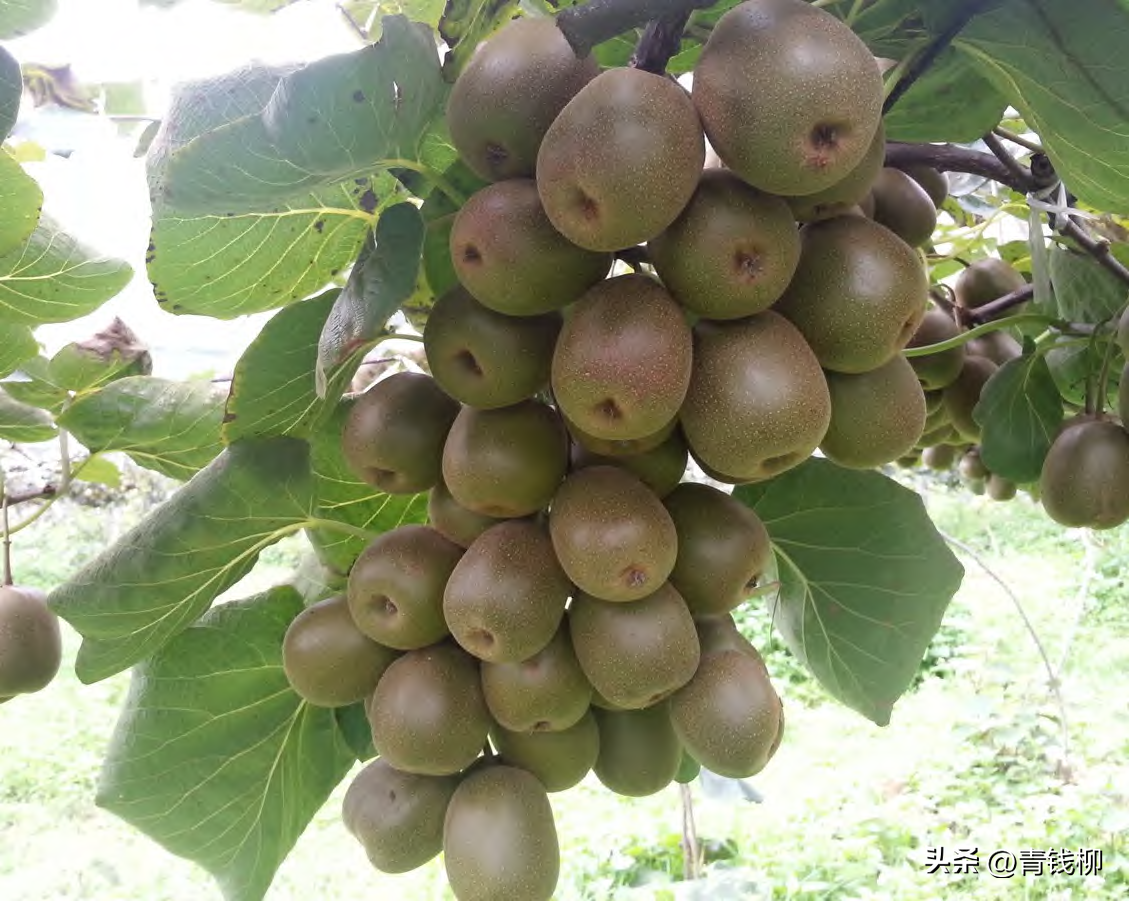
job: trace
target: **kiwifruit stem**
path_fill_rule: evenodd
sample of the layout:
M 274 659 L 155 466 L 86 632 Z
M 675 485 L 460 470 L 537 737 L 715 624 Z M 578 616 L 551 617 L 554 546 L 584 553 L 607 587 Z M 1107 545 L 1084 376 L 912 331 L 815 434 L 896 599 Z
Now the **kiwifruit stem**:
M 3 562 L 2 579 L 0 585 L 9 586 L 13 585 L 11 559 L 11 540 L 9 532 L 8 505 L 8 498 L 2 480 L 0 480 L 0 526 L 2 526 L 3 550 Z
M 672 18 L 677 15 L 688 14 L 693 10 L 712 6 L 716 0 L 591 0 L 585 4 L 567 8 L 556 15 L 557 24 L 578 57 L 584 57 L 597 45 L 629 30 L 655 20 Z

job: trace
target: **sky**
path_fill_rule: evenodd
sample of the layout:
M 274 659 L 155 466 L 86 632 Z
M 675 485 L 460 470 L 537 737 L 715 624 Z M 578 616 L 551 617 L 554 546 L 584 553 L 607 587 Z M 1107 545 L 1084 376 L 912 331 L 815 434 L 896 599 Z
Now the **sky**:
M 101 252 L 128 260 L 136 270 L 133 283 L 96 313 L 75 322 L 41 327 L 36 333 L 49 355 L 68 341 L 85 338 L 119 315 L 153 350 L 154 374 L 177 379 L 208 371 L 225 375 L 270 314 L 245 317 L 217 328 L 214 320 L 202 317 L 175 317 L 159 309 L 145 274 L 144 256 L 148 242 L 149 208 L 143 160 L 134 158 L 135 139 L 121 137 L 115 124 L 97 116 L 45 109 L 35 111 L 25 102 L 20 129 L 42 143 L 74 144 L 69 159 L 51 155 L 44 162 L 26 164 L 45 191 L 45 209 L 72 233 Z M 268 63 L 305 62 L 359 47 L 358 39 L 330 0 L 302 0 L 271 16 L 251 15 L 211 0 L 187 0 L 171 10 L 142 7 L 137 0 L 60 0 L 58 14 L 48 25 L 22 39 L 6 44 L 20 60 L 55 66 L 69 63 L 78 79 L 85 83 L 143 80 L 147 113 L 159 117 L 164 113 L 172 86 L 178 82 L 223 73 L 255 60 Z

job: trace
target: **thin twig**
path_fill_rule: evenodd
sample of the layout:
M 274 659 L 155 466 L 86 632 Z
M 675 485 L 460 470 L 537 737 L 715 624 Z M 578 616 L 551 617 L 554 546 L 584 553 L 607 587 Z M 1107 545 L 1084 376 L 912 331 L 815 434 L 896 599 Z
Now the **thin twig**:
M 1052 222 L 1052 227 L 1057 228 L 1061 233 L 1074 241 L 1100 264 L 1124 283 L 1129 285 L 1129 269 L 1116 258 L 1111 252 L 1110 245 L 1103 241 L 1093 238 L 1085 229 L 1072 219 L 1065 217 L 1060 217 L 1065 221 L 1060 225 Z
M 939 532 L 945 541 L 974 561 L 987 576 L 993 580 L 1012 602 L 1036 648 L 1047 674 L 1049 688 L 1052 692 L 1058 705 L 1062 738 L 1063 768 L 1069 770 L 1068 762 L 1070 751 L 1066 704 L 1061 691 L 1061 684 L 1043 643 L 1026 612 L 1018 596 L 979 554 L 968 545 L 945 533 Z
M 1040 153 L 1044 152 L 1042 146 L 1022 136 L 1002 127 L 998 126 L 992 130 L 994 134 L 1001 138 L 1024 148 L 1034 153 Z
M 669 18 L 682 13 L 712 6 L 717 0 L 591 0 L 587 3 L 563 9 L 556 16 L 557 24 L 578 57 L 584 57 L 598 44 L 652 21 Z
M 0 491 L 0 527 L 2 527 L 3 553 L 3 562 L 2 579 L 0 585 L 7 586 L 13 585 L 11 557 L 11 538 L 9 529 L 8 506 L 8 497 L 6 492 Z
M 36 500 L 52 498 L 57 494 L 57 488 L 53 485 L 48 484 L 40 488 L 20 493 L 5 495 L 5 499 L 9 507 L 14 507 L 24 503 Z
M 682 815 L 682 844 L 684 860 L 684 878 L 689 881 L 699 879 L 701 875 L 701 854 L 693 808 L 693 798 L 689 784 L 682 783 L 679 787 L 680 792 Z
M 1034 297 L 1035 289 L 1034 285 L 1029 284 L 1021 288 L 1002 296 L 979 307 L 964 312 L 964 318 L 969 322 L 975 325 L 981 324 L 998 319 L 1001 315 L 1022 304 L 1029 301 Z
M 955 14 L 949 26 L 916 57 L 908 66 L 904 75 L 886 98 L 883 108 L 883 115 L 887 114 L 918 80 L 925 74 L 937 59 L 950 45 L 967 23 L 987 5 L 988 0 L 968 0 L 963 8 Z
M 983 136 L 984 142 L 992 152 L 1010 171 L 1017 181 L 1022 181 L 1030 178 L 1030 172 L 1009 152 L 1000 139 L 993 133 L 988 133 Z
M 1056 670 L 1060 675 L 1065 673 L 1070 653 L 1074 639 L 1087 611 L 1090 590 L 1100 562 L 1102 545 L 1091 530 L 1083 530 L 1082 535 L 1085 551 L 1083 574 L 1076 597 L 1076 610 L 1071 625 L 1067 630 L 1059 656 L 1059 660 Z

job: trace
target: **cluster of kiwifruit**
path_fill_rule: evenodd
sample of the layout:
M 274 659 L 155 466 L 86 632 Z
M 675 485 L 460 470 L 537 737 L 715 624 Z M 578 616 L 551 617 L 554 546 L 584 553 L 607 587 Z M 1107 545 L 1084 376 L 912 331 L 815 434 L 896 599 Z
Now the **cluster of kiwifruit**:
M 899 461 L 907 467 L 921 462 L 933 470 L 948 471 L 956 464 L 961 478 L 972 491 L 1002 502 L 1014 499 L 1020 487 L 1015 482 L 989 470 L 980 454 L 981 427 L 972 414 L 989 380 L 1002 365 L 1021 356 L 1022 348 L 1013 336 L 1001 329 L 971 340 L 958 347 L 910 360 L 924 388 L 928 411 L 924 433 L 913 450 Z M 1050 448 L 1037 481 L 1022 487 L 1041 503 L 1048 516 L 1062 525 L 1100 529 L 1113 528 L 1129 520 L 1129 435 L 1123 426 L 1129 419 L 1129 362 L 1119 385 L 1117 415 L 1082 411 L 1065 420 Z M 1022 275 L 1001 259 L 984 259 L 971 264 L 957 277 L 949 313 L 941 308 L 929 310 L 910 346 L 929 346 L 959 336 L 968 313 L 1022 288 L 1026 283 Z M 1129 356 L 1129 314 L 1124 315 L 1116 336 L 1123 353 Z M 1022 307 L 1012 307 L 1007 314 L 1022 312 Z
M 57 615 L 47 607 L 45 593 L 28 586 L 0 585 L 0 705 L 18 695 L 38 692 L 51 683 L 60 668 L 62 648 L 60 627 Z
M 347 790 L 343 819 L 381 871 L 404 872 L 443 852 L 450 885 L 460 900 L 549 899 L 560 871 L 557 838 L 547 793 L 574 786 L 590 771 L 613 792 L 648 795 L 702 767 L 737 778 L 760 772 L 780 744 L 784 713 L 763 662 L 729 615 L 770 579 L 771 543 L 757 514 L 721 489 L 685 479 L 689 458 L 717 482 L 736 484 L 773 478 L 817 451 L 845 466 L 870 468 L 900 459 L 920 441 L 927 414 L 922 383 L 901 352 L 917 331 L 928 307 L 928 280 L 916 246 L 928 240 L 947 187 L 938 173 L 885 170 L 881 70 L 862 42 L 841 21 L 801 0 L 747 0 L 721 17 L 695 68 L 692 94 L 673 79 L 636 68 L 600 69 L 592 57 L 578 58 L 552 19 L 515 19 L 480 46 L 452 89 L 446 119 L 463 162 L 486 182 L 452 219 L 449 247 L 458 285 L 437 300 L 422 330 L 428 373 L 402 372 L 379 380 L 355 400 L 342 434 L 344 455 L 359 477 L 388 493 L 429 492 L 427 525 L 404 525 L 378 537 L 356 558 L 345 594 L 310 607 L 294 620 L 284 643 L 284 665 L 295 690 L 313 703 L 334 706 L 364 701 L 378 757 Z M 631 249 L 634 272 L 620 275 L 615 254 Z

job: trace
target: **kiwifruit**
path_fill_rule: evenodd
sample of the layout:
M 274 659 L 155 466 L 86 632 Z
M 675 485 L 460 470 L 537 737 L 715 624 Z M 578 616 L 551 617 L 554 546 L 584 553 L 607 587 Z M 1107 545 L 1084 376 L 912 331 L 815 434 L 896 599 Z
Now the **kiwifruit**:
M 967 354 L 961 371 L 956 380 L 944 389 L 945 393 L 944 403 L 951 422 L 961 436 L 972 442 L 977 442 L 980 437 L 980 426 L 973 417 L 973 412 L 979 400 L 985 385 L 999 368 L 995 363 L 984 357 Z
M 1109 420 L 1090 417 L 1082 417 L 1068 423 L 1059 433 L 1045 458 L 1039 482 L 1042 505 L 1052 519 L 1065 526 L 1104 529 L 1116 527 L 1129 519 L 1129 434 L 1118 424 Z
M 954 292 L 957 303 L 966 309 L 975 309 L 1023 287 L 1027 284 L 1022 274 L 1002 259 L 990 257 L 973 262 L 960 273 L 954 285 Z M 1014 307 L 1008 314 L 1016 312 Z
M 1121 315 L 1119 319 L 1115 339 L 1119 348 L 1125 356 L 1129 357 L 1129 307 Z
M 874 210 L 874 199 L 871 193 L 871 187 L 883 167 L 886 150 L 885 128 L 880 124 L 862 161 L 842 179 L 829 187 L 813 194 L 785 198 L 796 220 L 804 223 L 846 214 L 856 209 L 863 215 L 872 217 Z
M 659 500 L 638 477 L 623 469 L 607 466 L 594 466 L 571 473 L 558 490 L 550 510 L 549 529 L 556 555 L 569 579 L 582 591 L 608 601 L 633 601 L 653 593 L 665 582 L 673 568 L 677 554 L 677 534 L 671 517 Z
M 968 481 L 986 480 L 990 474 L 981 457 L 979 449 L 974 447 L 967 451 L 960 459 L 958 469 L 962 478 Z
M 455 644 L 446 642 L 405 653 L 390 665 L 381 678 L 367 706 L 374 745 L 381 757 L 398 770 L 428 775 L 448 775 L 462 770 L 477 758 L 487 738 L 490 718 L 482 693 L 477 661 Z
M 464 406 L 455 419 L 442 452 L 442 478 L 448 490 L 457 503 L 477 513 L 499 518 L 527 516 L 547 506 L 567 470 L 568 438 L 560 418 L 552 408 L 538 400 L 528 399 L 512 406 L 484 411 Z
M 492 526 L 470 545 L 451 573 L 443 597 L 443 614 L 453 637 L 467 651 L 482 660 L 493 662 L 515 662 L 525 660 L 543 649 L 558 631 L 572 587 L 557 561 L 552 542 L 544 525 L 530 520 L 510 520 Z
M 652 435 L 675 420 L 685 395 L 691 372 L 692 336 L 683 312 L 659 282 L 645 275 L 631 274 L 608 279 L 592 287 L 575 304 L 560 333 L 552 359 L 551 381 L 554 397 L 562 414 L 582 431 L 597 438 L 627 440 Z
M 827 378 L 832 404 L 831 422 L 819 449 L 826 457 L 843 467 L 866 469 L 891 462 L 911 450 L 922 436 L 926 417 L 923 392 L 913 368 L 903 355 L 898 354 L 877 369 L 858 374 L 827 373 Z
M 552 640 L 536 654 L 519 662 L 497 663 L 484 662 L 481 667 L 481 681 L 487 706 L 496 722 L 508 731 L 521 732 L 559 731 L 573 726 L 589 708 L 593 690 L 581 668 L 572 645 L 567 614 Z
M 949 194 L 949 187 L 947 177 L 940 171 L 930 166 L 922 165 L 907 165 L 899 167 L 918 183 L 926 192 L 937 209 L 941 208 Z
M 444 864 L 449 884 L 458 901 L 550 901 L 559 878 L 560 858 L 559 844 L 551 806 L 544 787 L 534 774 L 517 767 L 494 765 L 484 767 L 465 777 L 453 795 L 447 809 L 443 834 Z
M 570 624 L 573 647 L 585 676 L 604 698 L 622 708 L 636 709 L 650 706 L 688 682 L 698 667 L 700 650 L 694 622 L 684 600 L 674 587 L 665 582 L 654 594 L 630 603 L 606 602 L 583 593 L 576 595 L 570 607 Z
M 694 356 L 690 385 L 680 413 L 681 426 L 692 455 L 711 475 L 720 474 L 722 481 L 747 481 L 770 478 L 805 461 L 824 437 L 830 418 L 830 399 L 825 376 L 814 354 L 798 330 L 786 318 L 770 310 L 744 319 L 721 323 L 702 321 L 694 327 Z
M 764 768 L 779 746 L 783 728 L 783 709 L 763 661 L 747 649 L 718 651 L 704 656 L 694 677 L 670 698 L 670 717 L 679 739 L 696 760 L 713 772 L 735 778 L 752 776 Z
M 701 116 L 708 139 L 726 165 L 753 186 L 773 194 L 795 196 L 816 193 L 842 180 L 864 159 L 882 117 L 883 83 L 879 68 L 865 44 L 840 19 L 801 0 L 746 0 L 720 17 L 694 69 L 693 100 Z
M 508 316 L 493 311 L 480 304 L 464 288 L 455 288 L 441 297 L 432 309 L 424 329 L 423 342 L 430 370 L 437 383 L 452 397 L 465 404 L 484 409 L 508 406 L 530 397 L 548 385 L 552 353 L 561 325 L 560 314 L 554 313 L 532 316 Z
M 993 473 L 989 475 L 985 482 L 987 496 L 993 500 L 998 501 L 1006 501 L 1014 499 L 1016 497 L 1018 490 L 1016 483 L 1002 476 Z
M 925 391 L 934 391 L 944 388 L 958 377 L 966 354 L 965 345 L 922 356 L 908 358 Z M 960 328 L 948 314 L 936 307 L 927 311 L 909 342 L 906 348 L 918 348 L 940 343 L 956 337 L 960 334 Z
M 900 169 L 885 167 L 879 174 L 872 187 L 875 207 L 872 217 L 875 221 L 887 227 L 913 248 L 922 246 L 929 242 L 937 225 L 937 209 L 929 195 L 919 183 Z
M 684 749 L 678 771 L 675 776 L 674 781 L 680 784 L 690 784 L 700 775 L 701 769 L 701 764 L 688 753 Z
M 1002 330 L 996 330 L 980 336 L 971 340 L 964 345 L 967 355 L 982 356 L 1001 366 L 1010 360 L 1018 358 L 1022 355 L 1022 346 L 1013 336 Z
M 922 461 L 927 468 L 937 471 L 945 471 L 950 470 L 958 455 L 955 447 L 947 444 L 927 446 L 922 453 Z
M 943 391 L 939 389 L 926 389 L 924 395 L 926 405 L 927 417 L 931 417 L 943 409 Z
M 569 100 L 599 72 L 599 64 L 589 55 L 578 58 L 552 17 L 513 19 L 476 50 L 450 92 L 446 110 L 446 123 L 456 149 L 468 166 L 483 178 L 492 181 L 533 175 L 539 146 L 550 125 Z
M 534 179 L 513 179 L 488 186 L 475 193 L 458 212 L 450 237 L 450 252 L 459 280 L 480 303 L 496 312 L 513 316 L 541 314 L 561 309 L 606 275 L 612 263 L 612 254 L 583 249 L 570 242 L 553 227 L 544 211 Z
M 656 793 L 672 782 L 680 767 L 682 756 L 682 747 L 672 725 L 668 699 L 648 708 L 635 710 L 610 710 L 594 707 L 593 712 L 599 728 L 600 748 L 594 771 L 600 782 L 611 791 L 624 796 L 641 797 Z
M 658 447 L 669 439 L 677 429 L 678 423 L 676 417 L 653 433 L 637 438 L 627 439 L 599 438 L 586 432 L 566 417 L 562 417 L 566 427 L 573 440 L 573 446 L 579 446 L 589 453 L 614 458 L 634 456 L 648 452 Z
M 635 474 L 660 498 L 664 498 L 679 484 L 685 472 L 688 461 L 687 446 L 680 429 L 674 429 L 666 440 L 655 447 L 637 454 L 622 456 L 604 456 L 594 453 L 579 442 L 573 442 L 570 457 L 571 469 L 577 470 L 596 465 L 619 466 Z
M 678 556 L 669 580 L 682 596 L 694 618 L 725 613 L 741 605 L 760 586 L 773 557 L 771 542 L 767 531 L 756 513 L 731 495 L 703 483 L 685 482 L 676 487 L 664 500 L 664 505 L 670 513 L 678 535 Z
M 410 494 L 428 490 L 439 480 L 444 442 L 459 410 L 458 403 L 442 391 L 431 376 L 412 372 L 398 372 L 378 381 L 355 401 L 346 419 L 342 432 L 342 452 L 349 467 L 362 480 L 388 493 Z
M 576 245 L 593 250 L 614 251 L 648 241 L 672 223 L 686 205 L 695 189 L 704 161 L 705 143 L 699 118 L 686 91 L 676 81 L 635 68 L 606 69 L 576 94 L 549 127 L 537 158 L 537 184 L 545 211 L 556 229 Z
M 385 759 L 377 759 L 367 764 L 352 780 L 342 801 L 342 820 L 347 830 L 360 842 L 373 866 L 382 872 L 396 874 L 414 870 L 433 858 L 442 850 L 443 826 L 448 804 L 460 781 L 457 776 L 430 776 L 406 773 L 395 769 Z
M 8 698 L 19 694 L 34 693 L 47 687 L 57 674 L 61 664 L 62 642 L 58 617 L 47 605 L 44 592 L 28 586 L 2 585 L 0 589 L 0 696 Z
M 452 497 L 444 484 L 440 482 L 430 490 L 428 498 L 428 522 L 437 531 L 449 540 L 466 549 L 480 535 L 488 528 L 498 523 L 501 519 L 477 513 L 462 506 Z
M 842 216 L 809 224 L 801 230 L 802 254 L 795 278 L 774 309 L 795 324 L 825 369 L 847 373 L 860 373 L 879 367 L 904 348 L 916 331 L 926 311 L 928 279 L 918 254 L 887 228 L 860 216 Z
M 531 772 L 550 793 L 563 791 L 576 785 L 589 773 L 596 762 L 599 751 L 599 732 L 594 715 L 586 710 L 582 717 L 570 727 L 559 731 L 514 732 L 498 727 L 492 730 L 491 737 L 501 761 Z
M 1122 423 L 1123 427 L 1129 426 L 1129 361 L 1123 367 L 1118 387 L 1118 416 Z
M 292 688 L 305 700 L 317 706 L 338 707 L 356 703 L 371 694 L 386 669 L 399 655 L 395 650 L 377 643 L 360 631 L 355 624 L 345 595 L 338 595 L 318 602 L 304 609 L 289 625 L 283 641 L 283 669 Z
M 684 307 L 697 315 L 712 319 L 732 319 L 754 314 L 768 308 L 783 294 L 799 262 L 800 242 L 790 208 L 781 198 L 756 190 L 726 169 L 704 170 L 692 199 L 676 220 L 647 244 L 654 267 L 671 295 Z
M 421 525 L 407 524 L 385 532 L 369 543 L 357 558 L 349 574 L 348 605 L 357 628 L 370 638 L 388 647 L 403 650 L 422 648 L 440 640 L 449 633 L 443 614 L 443 591 L 450 575 L 463 555 L 463 548 L 450 541 L 433 528 Z

